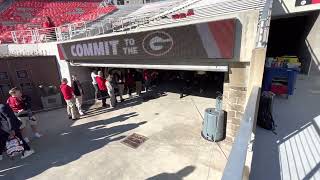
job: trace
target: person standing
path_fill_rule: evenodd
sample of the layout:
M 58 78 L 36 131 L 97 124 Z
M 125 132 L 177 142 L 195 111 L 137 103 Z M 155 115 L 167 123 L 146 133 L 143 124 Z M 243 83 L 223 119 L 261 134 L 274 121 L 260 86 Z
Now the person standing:
M 4 104 L 0 104 L 0 160 L 4 159 L 3 158 L 2 154 L 5 150 L 6 146 L 6 141 L 7 141 L 9 137 L 18 137 L 22 142 L 22 143 L 24 150 L 21 159 L 23 159 L 33 154 L 34 152 L 27 143 L 22 136 L 20 129 L 21 124 L 23 124 L 17 118 L 12 110 L 9 106 Z
M 82 103 L 84 92 L 81 85 L 80 81 L 78 80 L 76 75 L 72 75 L 72 89 L 73 87 L 76 103 L 76 105 L 78 109 L 78 111 L 81 116 L 84 115 L 82 108 Z
M 120 99 L 121 103 L 122 102 L 124 101 L 123 97 L 124 89 L 124 83 L 122 73 L 121 71 L 117 71 L 119 72 L 114 72 L 113 74 L 113 78 L 115 82 L 117 87 L 118 87 L 118 91 Z
M 27 96 L 23 95 L 22 94 L 22 93 L 17 87 L 13 88 L 9 91 L 10 96 L 7 100 L 7 103 L 10 107 L 14 113 L 21 122 L 22 123 L 20 129 L 25 141 L 29 143 L 29 138 L 25 136 L 25 129 L 28 123 L 29 124 L 30 124 L 33 134 L 34 132 L 34 137 L 39 138 L 42 136 L 38 131 L 36 118 L 33 115 L 31 109 L 31 101 Z
M 132 95 L 133 87 L 135 83 L 134 84 L 134 79 L 133 75 L 130 70 L 131 69 L 128 69 L 125 77 L 125 85 L 128 91 L 129 96 L 131 99 Z
M 181 85 L 180 90 L 180 98 L 186 97 L 183 95 L 189 95 L 192 89 L 192 85 L 191 87 L 193 76 L 193 72 L 189 71 L 182 71 L 180 74 Z
M 145 69 L 144 71 L 143 69 L 143 75 L 145 87 L 145 91 L 147 92 L 149 90 L 150 84 L 151 79 L 149 71 Z
M 108 95 L 108 90 L 106 86 L 106 81 L 104 77 L 103 78 L 103 74 L 101 70 L 100 72 L 99 70 L 98 75 L 96 78 L 96 80 L 100 94 L 102 102 L 102 107 L 107 107 L 106 100 L 106 99 Z
M 112 75 L 109 75 L 106 81 L 106 85 L 108 92 L 108 93 L 110 97 L 110 102 L 112 108 L 113 106 L 113 109 L 116 105 L 117 101 L 115 96 L 114 85 L 112 82 L 113 82 L 113 78 Z
M 75 120 L 79 119 L 79 115 L 76 106 L 76 101 L 74 97 L 74 92 L 72 88 L 67 84 L 68 82 L 69 81 L 65 78 L 62 79 L 62 84 L 60 85 L 60 89 L 67 104 L 67 111 L 69 118 L 70 119 Z
M 141 94 L 142 88 L 142 84 L 143 76 L 141 72 L 137 70 L 135 73 L 134 78 L 135 78 L 136 92 L 139 97 Z
M 96 79 L 97 75 L 98 76 L 96 71 L 95 70 L 91 72 L 92 83 L 95 90 L 95 99 L 96 101 L 99 97 L 99 91 Z

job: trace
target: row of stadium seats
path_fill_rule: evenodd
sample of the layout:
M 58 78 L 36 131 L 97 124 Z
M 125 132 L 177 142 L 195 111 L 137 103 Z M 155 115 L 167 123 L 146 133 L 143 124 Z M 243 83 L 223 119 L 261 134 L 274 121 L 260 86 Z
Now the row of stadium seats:
M 0 13 L 0 43 L 8 43 L 12 42 L 11 34 L 10 31 L 23 30 L 30 30 L 36 28 L 38 29 L 43 28 L 55 27 L 70 23 L 81 21 L 91 21 L 96 19 L 102 15 L 104 15 L 114 11 L 117 9 L 115 6 L 99 7 L 101 0 L 68 1 L 40 0 L 16 0 L 11 6 L 4 11 Z

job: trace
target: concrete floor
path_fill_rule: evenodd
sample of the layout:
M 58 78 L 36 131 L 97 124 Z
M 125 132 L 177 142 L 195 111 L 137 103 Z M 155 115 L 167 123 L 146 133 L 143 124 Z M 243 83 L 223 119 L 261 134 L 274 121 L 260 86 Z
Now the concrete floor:
M 214 99 L 191 96 L 180 99 L 178 94 L 168 93 L 163 96 L 146 101 L 136 98 L 126 101 L 116 109 L 90 109 L 85 117 L 75 122 L 68 120 L 64 109 L 56 110 L 37 114 L 39 121 L 40 128 L 44 135 L 41 139 L 34 139 L 31 144 L 37 153 L 24 160 L 17 159 L 13 161 L 6 159 L 0 162 L 0 179 L 10 180 L 31 179 L 39 180 L 54 179 L 84 179 L 137 180 L 144 179 L 155 180 L 159 179 L 168 180 L 190 179 L 195 180 L 220 179 L 231 147 L 226 143 L 212 143 L 205 140 L 200 136 L 204 109 L 215 105 Z M 133 149 L 124 145 L 119 141 L 133 133 L 138 133 L 149 138 L 146 142 L 137 149 Z
M 252 168 L 250 179 L 255 180 L 279 180 L 307 180 L 311 179 L 316 180 L 320 180 L 320 105 L 320 77 L 309 77 L 301 75 L 298 78 L 294 95 L 286 99 L 277 96 L 274 101 L 273 115 L 275 122 L 278 127 L 276 129 L 277 135 L 263 129 L 257 127 L 254 149 Z

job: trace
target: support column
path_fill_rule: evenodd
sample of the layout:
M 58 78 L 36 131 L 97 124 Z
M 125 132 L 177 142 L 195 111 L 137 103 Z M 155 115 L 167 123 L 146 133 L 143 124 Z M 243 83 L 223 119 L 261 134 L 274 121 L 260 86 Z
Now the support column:
M 230 64 L 229 68 L 229 72 L 226 73 L 223 87 L 224 101 L 223 107 L 227 114 L 226 140 L 228 142 L 232 143 L 236 136 L 238 130 L 240 126 L 240 122 L 243 116 L 246 104 L 246 99 L 248 75 L 248 63 L 233 63 L 235 64 Z

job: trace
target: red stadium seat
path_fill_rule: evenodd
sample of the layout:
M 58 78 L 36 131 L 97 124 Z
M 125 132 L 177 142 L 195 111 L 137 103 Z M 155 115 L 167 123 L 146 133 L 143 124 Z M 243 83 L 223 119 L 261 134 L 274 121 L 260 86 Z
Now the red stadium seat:
M 45 22 L 48 16 L 52 21 L 55 26 L 60 26 L 66 23 L 70 23 L 77 22 L 85 20 L 93 20 L 100 16 L 111 12 L 117 9 L 115 6 L 101 7 L 103 8 L 98 7 L 101 0 L 85 0 L 85 2 L 81 1 L 65 1 L 37 0 L 17 0 L 12 3 L 12 5 L 5 10 L 0 13 L 0 22 L 10 22 L 13 26 L 7 26 L 3 24 L 5 23 L 0 23 L 0 32 L 1 42 L 12 42 L 11 33 L 10 31 L 19 30 L 25 30 L 29 29 L 33 27 L 42 27 L 43 22 Z M 32 40 L 24 38 L 25 43 L 30 43 Z M 19 41 L 23 41 L 20 38 Z

